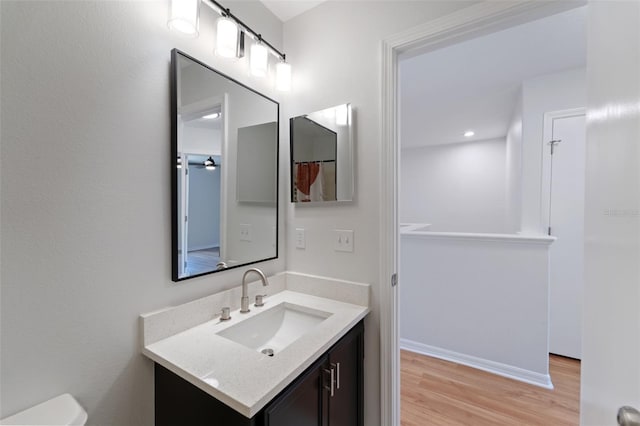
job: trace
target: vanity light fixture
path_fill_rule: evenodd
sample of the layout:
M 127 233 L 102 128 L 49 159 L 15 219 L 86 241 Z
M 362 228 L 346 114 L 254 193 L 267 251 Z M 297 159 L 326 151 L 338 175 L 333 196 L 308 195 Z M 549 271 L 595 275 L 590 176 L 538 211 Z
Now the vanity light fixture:
M 216 164 L 214 159 L 213 159 L 211 155 L 207 160 L 205 160 L 203 164 L 207 170 L 215 170 L 218 165 Z
M 169 28 L 175 30 L 192 37 L 197 37 L 199 33 L 199 14 L 200 0 L 170 0 L 169 11 L 169 19 L 167 23 Z
M 291 65 L 284 61 L 284 55 L 283 60 L 276 65 L 276 89 L 280 91 L 291 91 Z
M 225 16 L 221 16 L 217 21 L 217 32 L 215 53 L 221 57 L 232 58 L 237 57 L 238 49 L 238 40 L 239 32 L 238 27 L 235 21 Z
M 471 137 L 475 135 L 475 132 L 471 130 L 469 130 L 464 133 L 464 137 Z
M 251 74 L 255 76 L 262 77 L 266 76 L 268 67 L 268 51 L 266 47 L 262 44 L 262 39 L 261 35 L 258 35 L 258 42 L 252 45 L 250 51 L 250 64 Z
M 200 7 L 200 2 L 208 6 L 221 16 L 216 22 L 216 38 L 215 53 L 219 56 L 227 58 L 240 58 L 244 56 L 244 45 L 245 35 L 253 41 L 251 48 L 250 66 L 251 74 L 260 77 L 267 77 L 268 71 L 269 52 L 279 61 L 276 67 L 276 89 L 282 91 L 291 91 L 291 65 L 287 63 L 285 55 L 265 40 L 256 32 L 234 15 L 229 9 L 223 7 L 217 0 L 170 0 L 170 17 L 168 22 L 169 28 L 174 28 L 190 35 L 197 36 Z

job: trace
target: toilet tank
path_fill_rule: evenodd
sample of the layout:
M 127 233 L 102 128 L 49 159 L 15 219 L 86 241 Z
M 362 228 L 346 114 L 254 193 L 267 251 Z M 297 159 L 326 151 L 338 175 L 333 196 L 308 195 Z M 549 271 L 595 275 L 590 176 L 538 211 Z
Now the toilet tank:
M 21 425 L 78 426 L 85 425 L 87 418 L 87 413 L 79 403 L 69 394 L 63 394 L 20 412 L 0 420 L 0 425 Z

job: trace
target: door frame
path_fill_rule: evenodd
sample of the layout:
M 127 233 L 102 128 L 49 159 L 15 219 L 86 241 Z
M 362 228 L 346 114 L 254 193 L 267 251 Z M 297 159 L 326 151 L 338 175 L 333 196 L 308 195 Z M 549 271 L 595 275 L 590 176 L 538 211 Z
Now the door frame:
M 568 118 L 580 116 L 586 116 L 586 107 L 575 108 L 546 112 L 543 117 L 543 138 L 541 142 L 542 158 L 541 204 L 541 222 L 543 230 L 547 230 L 549 226 L 549 210 L 551 201 L 550 198 L 551 195 L 549 190 L 551 183 L 551 162 L 547 144 L 553 136 L 553 122 L 555 119 Z
M 397 285 L 393 285 L 398 269 L 399 226 L 398 209 L 399 135 L 398 85 L 397 74 L 399 58 L 412 56 L 555 14 L 586 5 L 587 1 L 563 2 L 539 2 L 534 0 L 519 2 L 485 2 L 479 3 L 393 35 L 382 40 L 381 47 L 380 103 L 380 128 L 381 138 L 379 154 L 380 183 L 380 209 L 379 216 L 380 238 L 379 280 L 380 286 L 380 366 L 381 425 L 400 425 L 400 377 Z

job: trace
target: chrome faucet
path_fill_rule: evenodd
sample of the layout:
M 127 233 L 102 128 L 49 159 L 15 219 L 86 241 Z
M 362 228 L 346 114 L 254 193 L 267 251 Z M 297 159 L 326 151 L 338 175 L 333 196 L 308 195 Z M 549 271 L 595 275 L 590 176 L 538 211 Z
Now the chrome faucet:
M 266 277 L 262 271 L 256 268 L 249 268 L 244 274 L 242 280 L 242 291 L 241 304 L 241 308 L 240 313 L 247 313 L 250 311 L 249 306 L 249 298 L 247 292 L 248 290 L 247 285 L 246 278 L 249 273 L 254 272 L 259 275 L 262 282 L 263 286 L 268 286 L 268 281 Z

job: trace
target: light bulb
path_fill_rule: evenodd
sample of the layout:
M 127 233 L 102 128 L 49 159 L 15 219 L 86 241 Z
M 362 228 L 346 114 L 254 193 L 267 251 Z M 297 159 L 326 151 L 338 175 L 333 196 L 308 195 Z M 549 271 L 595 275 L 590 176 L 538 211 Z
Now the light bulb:
M 285 62 L 279 62 L 276 67 L 276 89 L 280 91 L 291 91 L 291 65 Z
M 469 130 L 464 133 L 465 138 L 466 137 L 471 137 L 475 135 L 475 132 L 471 130 Z
M 264 45 L 260 43 L 256 43 L 251 46 L 250 59 L 250 64 L 251 74 L 259 77 L 263 77 L 267 74 L 268 60 L 268 50 Z
M 216 48 L 215 53 L 221 57 L 232 58 L 236 57 L 237 53 L 238 35 L 238 28 L 236 23 L 231 19 L 226 17 L 222 17 L 217 20 L 217 31 Z
M 195 37 L 198 36 L 199 14 L 199 10 L 200 0 L 170 0 L 170 16 L 167 24 L 170 29 L 175 30 L 187 35 Z

